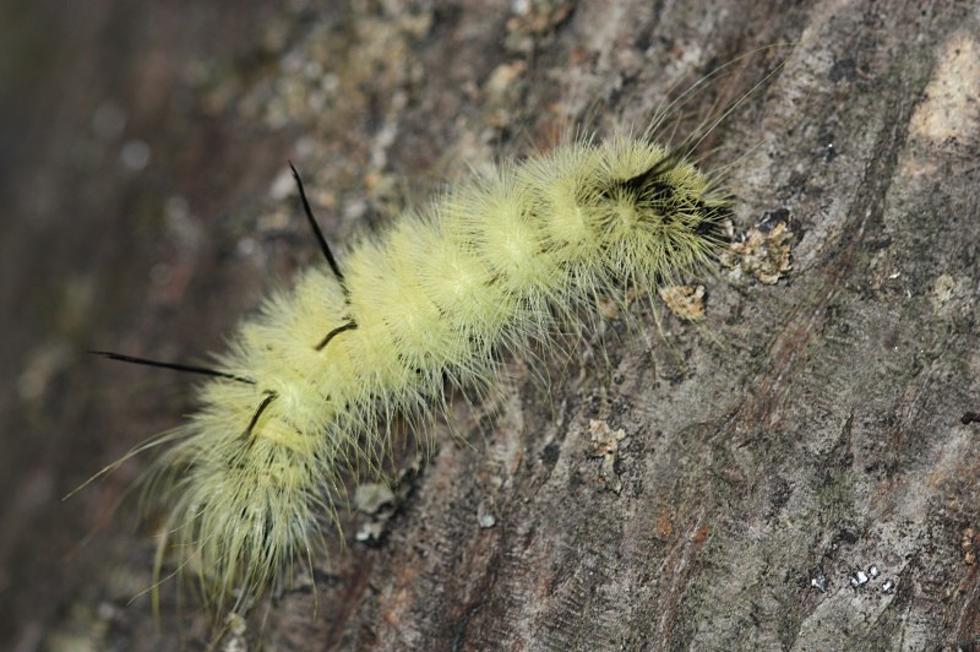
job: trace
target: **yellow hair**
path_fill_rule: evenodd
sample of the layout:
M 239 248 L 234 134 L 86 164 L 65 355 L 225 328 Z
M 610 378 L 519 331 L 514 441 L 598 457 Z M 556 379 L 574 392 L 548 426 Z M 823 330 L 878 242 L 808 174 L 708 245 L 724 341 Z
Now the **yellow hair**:
M 323 522 L 336 522 L 337 503 L 350 476 L 377 475 L 390 444 L 389 417 L 402 414 L 420 420 L 433 418 L 453 387 L 484 387 L 493 382 L 499 351 L 521 356 L 530 341 L 546 336 L 598 296 L 620 294 L 633 287 L 649 291 L 669 277 L 694 270 L 714 257 L 720 244 L 719 223 L 729 210 L 728 202 L 694 166 L 644 138 L 619 136 L 602 143 L 576 142 L 475 179 L 449 192 L 423 213 L 406 215 L 379 237 L 365 237 L 342 257 L 343 280 L 324 265 L 302 273 L 292 290 L 270 298 L 258 317 L 244 322 L 219 366 L 232 377 L 210 379 L 200 393 L 201 408 L 182 429 L 183 438 L 160 458 L 150 493 L 169 508 L 168 537 L 182 561 L 195 560 L 208 596 L 219 605 L 237 593 L 239 600 L 253 596 L 288 574 L 290 565 L 308 555 Z

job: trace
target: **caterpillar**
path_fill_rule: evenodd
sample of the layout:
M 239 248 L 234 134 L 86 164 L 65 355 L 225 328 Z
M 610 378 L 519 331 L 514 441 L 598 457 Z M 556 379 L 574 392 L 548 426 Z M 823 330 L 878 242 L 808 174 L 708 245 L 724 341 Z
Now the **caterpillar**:
M 221 606 L 234 599 L 236 608 L 289 576 L 293 565 L 312 558 L 322 528 L 336 523 L 348 479 L 383 475 L 383 461 L 392 443 L 394 418 L 404 419 L 424 442 L 427 423 L 441 416 L 452 392 L 490 387 L 505 356 L 521 356 L 597 309 L 597 299 L 636 291 L 650 293 L 677 277 L 702 270 L 716 258 L 726 240 L 722 225 L 731 212 L 731 197 L 686 158 L 690 149 L 667 149 L 647 135 L 618 134 L 600 142 L 583 137 L 517 163 L 504 163 L 449 190 L 423 210 L 406 213 L 379 234 L 366 234 L 335 256 L 316 222 L 297 170 L 293 170 L 304 212 L 323 255 L 323 262 L 299 274 L 292 288 L 272 295 L 255 317 L 245 320 L 213 367 L 196 367 L 99 351 L 111 359 L 173 368 L 207 376 L 198 396 L 199 410 L 165 440 L 170 445 L 155 462 L 145 486 L 145 495 L 166 508 L 165 534 L 157 553 L 157 574 L 166 548 L 175 550 L 180 569 L 194 561 L 208 602 Z

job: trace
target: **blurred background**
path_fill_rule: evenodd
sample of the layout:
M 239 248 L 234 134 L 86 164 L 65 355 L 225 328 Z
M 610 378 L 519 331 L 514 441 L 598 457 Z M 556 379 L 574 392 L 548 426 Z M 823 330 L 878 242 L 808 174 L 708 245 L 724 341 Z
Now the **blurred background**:
M 267 178 L 286 156 L 282 129 L 257 127 L 243 135 L 219 99 L 202 101 L 216 78 L 226 73 L 234 87 L 267 64 L 271 12 L 265 3 L 75 2 L 8 0 L 0 4 L 0 238 L 0 581 L 0 648 L 19 652 L 37 649 L 100 649 L 109 643 L 98 630 L 113 620 L 113 605 L 123 606 L 148 585 L 152 539 L 135 531 L 134 501 L 121 501 L 140 464 L 127 466 L 64 503 L 60 499 L 90 475 L 151 434 L 173 425 L 187 406 L 188 383 L 99 362 L 84 351 L 97 347 L 168 358 L 217 346 L 224 326 L 205 316 L 209 305 L 229 310 L 229 323 L 240 309 L 239 292 L 248 293 L 249 265 L 243 265 L 241 285 L 224 282 L 220 258 L 241 259 L 224 218 L 250 197 L 255 178 Z M 278 22 L 286 39 L 294 14 Z M 146 650 L 159 642 L 147 629 Z M 212 282 L 222 291 L 208 297 Z M 136 571 L 128 576 L 126 559 Z

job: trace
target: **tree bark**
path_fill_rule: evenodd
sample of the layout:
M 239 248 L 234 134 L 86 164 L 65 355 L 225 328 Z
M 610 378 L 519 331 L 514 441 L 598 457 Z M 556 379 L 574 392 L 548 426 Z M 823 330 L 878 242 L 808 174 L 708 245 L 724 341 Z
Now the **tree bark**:
M 393 516 L 352 513 L 311 574 L 227 624 L 218 646 L 225 649 L 342 650 L 976 649 L 980 644 L 980 482 L 980 209 L 980 14 L 972 3 L 726 2 L 337 3 L 327 7 L 240 2 L 176 11 L 168 4 L 103 0 L 80 7 L 51 2 L 9 9 L 18 65 L 1 71 L 9 96 L 0 183 L 11 211 L 2 224 L 3 334 L 0 416 L 5 438 L 0 519 L 0 648 L 198 650 L 213 639 L 210 618 L 193 597 L 166 583 L 159 631 L 146 596 L 130 599 L 151 584 L 154 524 L 134 532 L 135 501 L 122 499 L 153 454 L 142 455 L 63 504 L 58 499 L 95 471 L 190 410 L 193 384 L 152 370 L 110 366 L 83 355 L 89 347 L 185 361 L 221 347 L 222 338 L 273 284 L 320 255 L 299 215 L 285 161 L 297 163 L 330 240 L 341 242 L 493 159 L 549 148 L 571 124 L 604 135 L 623 125 L 641 128 L 670 100 L 665 139 L 726 115 L 700 147 L 707 170 L 722 170 L 736 198 L 735 241 L 770 256 L 767 276 L 737 251 L 707 286 L 706 320 L 694 326 L 661 309 L 605 320 L 602 333 L 562 358 L 511 362 L 503 400 L 483 411 L 460 408 L 431 458 L 418 465 L 406 454 L 392 470 L 405 476 Z M 721 73 L 682 93 L 723 63 Z M 354 535 L 380 532 L 372 545 Z

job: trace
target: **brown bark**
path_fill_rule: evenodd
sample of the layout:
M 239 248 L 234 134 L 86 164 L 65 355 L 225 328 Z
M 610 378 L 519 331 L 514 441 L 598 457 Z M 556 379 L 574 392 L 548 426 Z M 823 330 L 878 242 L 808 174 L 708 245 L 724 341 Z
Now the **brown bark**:
M 157 3 L 102 2 L 10 5 L 0 26 L 14 56 L 0 72 L 5 96 L 1 186 L 7 199 L 0 248 L 3 299 L 0 412 L 5 447 L 0 463 L 0 648 L 199 649 L 209 640 L 208 618 L 191 597 L 179 610 L 173 582 L 165 587 L 161 633 L 155 630 L 148 598 L 128 599 L 149 585 L 154 541 L 136 531 L 133 500 L 111 513 L 149 458 L 142 457 L 63 504 L 59 497 L 145 437 L 172 425 L 191 407 L 192 384 L 159 372 L 97 363 L 83 349 L 110 348 L 152 357 L 189 359 L 213 348 L 271 284 L 317 256 L 283 176 L 290 157 L 303 169 L 325 230 L 338 242 L 475 165 L 545 146 L 570 122 L 606 133 L 616 124 L 644 124 L 659 106 L 721 63 L 733 62 L 674 114 L 683 129 L 748 95 L 705 143 L 711 170 L 730 164 L 730 186 L 738 194 L 736 232 L 784 221 L 792 234 L 792 266 L 773 286 L 730 270 L 710 280 L 704 327 L 638 312 L 639 331 L 611 319 L 586 350 L 541 370 L 518 362 L 500 410 L 480 424 L 463 408 L 454 423 L 470 445 L 456 443 L 445 434 L 374 546 L 354 541 L 371 517 L 351 514 L 343 545 L 316 561 L 315 579 L 257 606 L 221 645 L 298 649 L 794 649 L 952 649 L 979 645 L 980 413 L 978 144 L 980 125 L 980 17 L 970 3 L 744 3 L 542 2 L 524 12 L 515 3 L 353 3 L 325 8 L 234 2 L 223 8 L 172 9 Z M 592 438 L 616 439 L 607 465 Z

